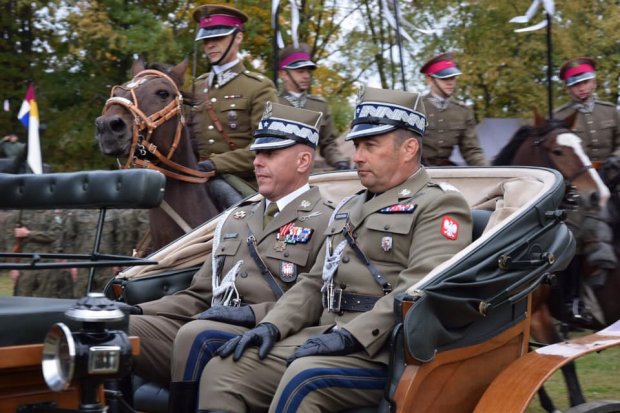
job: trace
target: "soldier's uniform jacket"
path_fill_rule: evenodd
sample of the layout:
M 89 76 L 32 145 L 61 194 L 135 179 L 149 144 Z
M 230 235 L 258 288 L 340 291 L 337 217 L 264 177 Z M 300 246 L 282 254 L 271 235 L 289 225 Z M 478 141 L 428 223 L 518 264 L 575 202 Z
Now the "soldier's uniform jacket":
M 592 112 L 588 113 L 578 112 L 575 124 L 572 130 L 582 139 L 582 144 L 586 153 L 592 161 L 604 161 L 612 155 L 620 157 L 620 117 L 616 107 L 612 103 L 595 100 Z M 556 110 L 555 114 L 557 118 L 563 119 L 569 116 L 575 111 L 574 102 L 569 102 Z
M 472 226 L 470 209 L 462 195 L 454 189 L 444 189 L 432 181 L 424 168 L 400 185 L 366 201 L 368 195 L 366 191 L 359 193 L 334 212 L 334 219 L 326 231 L 326 235 L 331 236 L 334 249 L 344 238 L 341 231 L 348 221 L 352 227 L 352 232 L 360 248 L 394 289 L 386 295 L 374 279 L 365 263 L 358 257 L 349 244 L 345 246 L 334 280 L 334 285 L 344 289 L 343 293 L 370 296 L 377 300 L 373 308 L 368 311 L 364 310 L 333 312 L 325 308 L 321 289 L 323 285 L 322 276 L 326 247 L 322 248 L 314 266 L 308 274 L 301 275 L 296 285 L 279 300 L 275 307 L 262 321 L 276 325 L 283 339 L 282 345 L 300 345 L 309 337 L 326 331 L 336 324 L 351 332 L 364 348 L 366 352 L 356 353 L 356 357 L 367 357 L 388 364 L 388 350 L 385 345 L 388 340 L 395 322 L 393 310 L 394 295 L 407 289 L 426 275 L 435 267 L 452 256 L 470 243 Z
M 287 92 L 285 92 L 279 95 L 279 103 L 291 106 L 297 107 L 322 113 L 321 123 L 319 129 L 319 140 L 318 145 L 320 154 L 326 161 L 329 165 L 334 166 L 336 162 L 348 160 L 341 152 L 337 142 L 337 137 L 335 134 L 335 129 L 328 102 L 321 97 L 305 94 L 300 98 L 294 96 Z
M 476 124 L 473 111 L 462 103 L 448 98 L 446 109 L 439 109 L 429 101 L 431 95 L 427 94 L 424 98 L 424 103 L 428 124 L 423 137 L 423 158 L 428 165 L 438 165 L 443 166 L 450 165 L 449 159 L 456 144 L 467 164 L 474 166 L 488 165 L 482 150 L 475 130 Z
M 231 173 L 245 179 L 253 179 L 253 163 L 254 156 L 249 147 L 253 139 L 252 135 L 263 113 L 267 101 L 277 102 L 277 92 L 272 82 L 263 75 L 245 69 L 244 65 L 240 62 L 228 70 L 218 75 L 218 80 L 213 80 L 213 84 L 209 88 L 209 80 L 214 74 L 207 73 L 197 78 L 195 91 L 197 95 L 198 104 L 192 107 L 192 131 L 198 143 L 201 159 L 210 159 L 214 164 L 218 173 Z M 222 127 L 237 147 L 232 151 L 227 142 L 214 125 L 206 109 L 207 97 L 212 104 Z
M 277 298 L 252 257 L 247 243 L 248 235 L 253 234 L 256 239 L 258 252 L 279 286 L 286 292 L 295 282 L 299 273 L 308 271 L 314 263 L 315 258 L 322 243 L 327 222 L 333 210 L 331 203 L 322 199 L 318 188 L 314 187 L 292 201 L 262 230 L 265 202 L 242 204 L 229 215 L 220 232 L 220 242 L 214 254 L 224 259 L 221 273 L 222 278 L 240 259 L 244 261 L 235 283 L 243 304 L 251 305 L 257 321 L 261 320 L 273 305 Z M 188 289 L 152 302 L 139 304 L 145 314 L 156 314 L 176 318 L 191 317 L 211 307 L 212 293 L 212 260 L 210 254 Z M 293 231 L 307 229 L 311 232 L 309 239 L 294 243 L 294 239 L 285 240 L 280 233 L 285 231 L 288 224 L 293 224 L 287 228 L 296 227 Z

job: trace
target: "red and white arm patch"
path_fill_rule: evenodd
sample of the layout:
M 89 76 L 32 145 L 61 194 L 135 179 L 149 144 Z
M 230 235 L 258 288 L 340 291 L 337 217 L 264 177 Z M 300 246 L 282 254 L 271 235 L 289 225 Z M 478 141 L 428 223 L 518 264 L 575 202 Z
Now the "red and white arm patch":
M 442 218 L 441 227 L 440 231 L 443 236 L 450 240 L 456 240 L 458 237 L 458 231 L 459 225 L 457 221 L 451 217 L 446 215 Z

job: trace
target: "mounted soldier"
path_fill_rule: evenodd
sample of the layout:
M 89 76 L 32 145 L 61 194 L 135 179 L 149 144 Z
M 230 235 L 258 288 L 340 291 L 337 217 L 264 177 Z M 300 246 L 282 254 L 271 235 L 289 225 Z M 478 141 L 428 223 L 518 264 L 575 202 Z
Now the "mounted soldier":
M 555 117 L 564 119 L 576 112 L 576 118 L 571 130 L 582 139 L 582 147 L 598 171 L 605 164 L 620 165 L 620 116 L 614 104 L 599 100 L 596 95 L 596 61 L 588 57 L 580 57 L 569 60 L 561 66 L 559 76 L 564 82 L 571 101 L 556 110 Z M 577 254 L 582 256 L 587 265 L 596 268 L 584 281 L 593 289 L 605 285 L 605 276 L 618 265 L 617 258 L 612 245 L 613 238 L 608 211 L 593 205 L 584 207 L 579 214 L 570 214 L 568 222 L 578 241 L 578 249 Z M 581 295 L 579 285 L 580 277 L 578 274 L 572 281 L 572 293 L 574 297 L 571 311 L 576 318 L 580 319 L 588 315 L 584 314 L 578 297 Z
M 462 73 L 457 66 L 452 53 L 448 52 L 436 56 L 429 60 L 421 67 L 420 71 L 425 77 L 431 92 L 424 96 L 424 104 L 427 112 L 428 126 L 423 137 L 423 164 L 429 166 L 446 166 L 453 165 L 449 159 L 455 146 L 458 146 L 462 156 L 468 165 L 479 166 L 489 165 L 482 151 L 475 129 L 476 125 L 473 111 L 462 102 L 458 101 L 452 97 L 456 87 L 457 79 Z

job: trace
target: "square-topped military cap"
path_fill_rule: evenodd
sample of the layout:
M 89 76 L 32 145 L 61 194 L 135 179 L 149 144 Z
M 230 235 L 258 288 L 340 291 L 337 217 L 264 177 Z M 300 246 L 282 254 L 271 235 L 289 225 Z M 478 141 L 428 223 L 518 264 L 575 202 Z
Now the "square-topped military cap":
M 311 59 L 308 45 L 302 44 L 298 47 L 288 46 L 281 51 L 279 60 L 278 69 L 282 70 L 289 69 L 297 69 L 306 68 L 312 70 L 316 69 L 317 65 Z
M 254 133 L 255 140 L 249 149 L 253 151 L 282 149 L 299 143 L 307 145 L 314 149 L 318 145 L 319 135 L 318 129 L 322 115 L 322 113 L 271 102 L 265 103 L 265 111 Z
M 248 21 L 248 16 L 244 13 L 231 6 L 211 4 L 197 7 L 193 12 L 193 18 L 199 25 L 199 29 L 195 39 L 196 41 L 201 40 L 226 36 L 239 31 L 243 31 L 243 24 Z
M 595 60 L 589 57 L 578 57 L 565 62 L 560 69 L 560 78 L 565 82 L 566 86 L 572 86 L 576 84 L 596 77 L 596 64 Z
M 461 75 L 463 73 L 458 68 L 452 52 L 447 52 L 438 55 L 429 60 L 421 67 L 420 71 L 422 74 L 426 74 L 434 78 L 443 79 L 449 78 Z
M 423 103 L 420 94 L 416 92 L 408 92 L 376 88 L 362 87 L 358 95 L 358 99 L 350 131 L 344 140 L 349 140 L 373 136 L 388 133 L 397 129 L 404 129 L 409 130 L 419 136 L 423 136 L 426 128 L 426 117 Z

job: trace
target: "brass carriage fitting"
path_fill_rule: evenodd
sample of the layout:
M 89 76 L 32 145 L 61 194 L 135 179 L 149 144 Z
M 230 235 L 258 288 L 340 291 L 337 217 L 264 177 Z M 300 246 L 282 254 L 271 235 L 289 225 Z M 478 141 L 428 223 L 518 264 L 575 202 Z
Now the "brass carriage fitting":
M 508 270 L 509 268 L 508 266 L 511 260 L 511 257 L 507 255 L 501 255 L 498 260 L 498 265 L 499 269 L 504 270 Z

